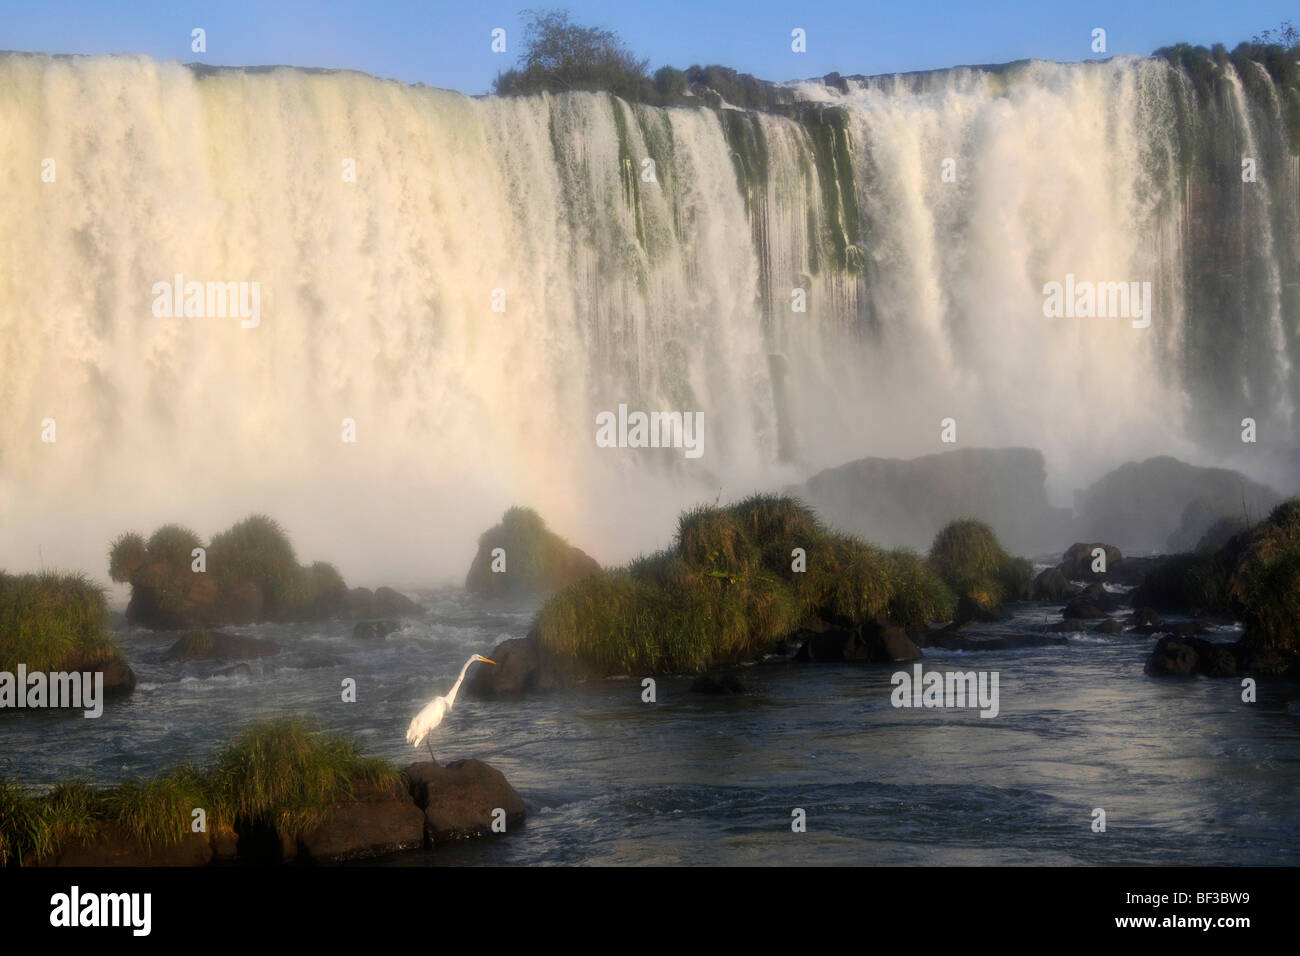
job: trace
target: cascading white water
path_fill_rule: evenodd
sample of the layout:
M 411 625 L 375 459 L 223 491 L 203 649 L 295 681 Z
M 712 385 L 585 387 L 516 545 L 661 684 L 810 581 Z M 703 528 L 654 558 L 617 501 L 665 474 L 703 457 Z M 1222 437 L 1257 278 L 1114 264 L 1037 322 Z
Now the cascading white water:
M 680 506 L 782 484 L 865 454 L 915 455 L 939 450 L 940 419 L 956 418 L 960 444 L 1042 447 L 1056 491 L 1077 487 L 1126 456 L 1185 452 L 1186 388 L 1175 361 L 1184 332 L 1183 239 L 1169 65 L 1152 59 L 939 74 L 925 82 L 871 81 L 839 94 L 805 86 L 804 93 L 847 108 L 863 271 L 827 267 L 826 172 L 806 123 L 776 114 L 758 114 L 765 174 L 740 177 L 722 116 L 713 110 L 635 108 L 603 94 L 479 99 L 352 74 L 283 69 L 201 71 L 139 57 L 62 58 L 0 54 L 0 568 L 81 567 L 101 578 L 110 537 L 176 520 L 207 536 L 252 511 L 272 513 L 292 532 L 302 559 L 332 559 L 351 580 L 415 583 L 463 574 L 477 537 L 510 503 L 533 504 L 554 527 L 608 562 L 664 544 Z M 1155 319 L 1144 331 L 1121 319 L 1045 319 L 1042 285 L 1070 273 L 1085 281 L 1152 281 Z M 690 461 L 680 451 L 597 448 L 594 416 L 624 402 L 634 409 L 704 412 L 703 457 Z M 157 318 L 154 285 L 180 274 L 188 281 L 260 283 L 261 324 L 245 330 L 237 318 Z M 341 441 L 342 419 L 356 420 L 357 443 Z M 807 291 L 808 312 L 791 311 L 793 289 Z M 56 421 L 57 442 L 42 442 L 44 419 Z M 943 159 L 955 160 L 956 182 L 942 181 Z M 642 181 L 644 158 L 655 158 L 655 182 Z

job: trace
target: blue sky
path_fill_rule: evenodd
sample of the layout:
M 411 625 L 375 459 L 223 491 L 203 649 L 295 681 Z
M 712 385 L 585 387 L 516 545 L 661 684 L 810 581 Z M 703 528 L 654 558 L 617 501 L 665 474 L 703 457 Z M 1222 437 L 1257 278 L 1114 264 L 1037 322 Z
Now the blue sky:
M 495 73 L 513 63 L 520 33 L 519 10 L 531 6 L 565 7 L 582 23 L 613 28 L 652 66 L 721 63 L 772 81 L 811 77 L 833 71 L 868 74 L 1009 61 L 1029 57 L 1067 61 L 1093 58 L 1090 33 L 1094 27 L 1106 28 L 1108 54 L 1143 54 L 1176 41 L 1235 44 L 1300 13 L 1297 0 L 1238 2 L 1227 0 L 1088 0 L 1084 2 L 908 2 L 665 0 L 612 2 L 523 0 L 444 3 L 410 0 L 249 2 L 4 0 L 0 18 L 0 49 L 73 53 L 144 53 L 158 58 L 226 65 L 282 64 L 350 69 L 472 93 L 486 92 Z M 510 49 L 504 56 L 490 52 L 490 30 L 505 27 Z M 797 26 L 807 31 L 808 52 L 798 55 L 790 51 L 790 31 Z M 207 54 L 190 52 L 191 28 L 207 30 Z

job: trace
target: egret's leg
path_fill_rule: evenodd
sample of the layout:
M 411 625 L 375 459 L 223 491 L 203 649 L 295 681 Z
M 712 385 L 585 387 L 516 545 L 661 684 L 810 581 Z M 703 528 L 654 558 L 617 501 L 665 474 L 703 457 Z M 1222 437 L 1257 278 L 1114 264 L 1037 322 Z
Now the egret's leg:
M 431 759 L 435 764 L 437 763 L 436 759 L 433 754 L 430 743 L 428 739 L 426 739 L 426 747 L 428 750 Z

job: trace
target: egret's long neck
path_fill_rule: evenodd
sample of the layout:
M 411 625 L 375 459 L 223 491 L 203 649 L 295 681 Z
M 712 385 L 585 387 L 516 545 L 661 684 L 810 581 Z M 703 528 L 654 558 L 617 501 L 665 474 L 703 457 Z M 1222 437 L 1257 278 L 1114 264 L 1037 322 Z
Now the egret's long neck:
M 450 691 L 446 696 L 447 708 L 451 709 L 454 703 L 456 697 L 470 665 L 474 662 L 472 658 L 464 664 L 456 682 Z

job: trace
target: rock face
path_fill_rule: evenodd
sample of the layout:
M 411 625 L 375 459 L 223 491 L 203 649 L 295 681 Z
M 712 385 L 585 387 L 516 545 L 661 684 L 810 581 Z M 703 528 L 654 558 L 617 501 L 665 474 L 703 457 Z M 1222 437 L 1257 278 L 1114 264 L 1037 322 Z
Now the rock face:
M 404 784 L 400 781 L 388 788 L 373 786 L 359 791 L 353 801 L 334 804 L 323 824 L 299 840 L 298 851 L 301 859 L 318 863 L 337 863 L 380 856 L 404 850 L 422 848 L 425 842 L 425 814 L 414 803 Z
M 831 661 L 861 663 L 886 663 L 918 660 L 924 655 L 902 628 L 874 622 L 855 629 L 834 628 L 815 634 L 809 634 L 796 655 L 796 661 Z
M 1038 450 L 1025 448 L 961 449 L 909 460 L 866 458 L 821 472 L 791 491 L 810 505 L 832 525 L 884 546 L 927 550 L 938 531 L 955 518 L 975 518 L 992 526 L 1005 546 L 1014 553 L 1036 553 L 1057 545 L 1072 532 L 1073 518 L 1067 510 L 1050 507 L 1047 500 L 1044 459 Z
M 187 634 L 170 647 L 161 658 L 163 662 L 202 661 L 235 661 L 261 658 L 278 654 L 279 648 L 274 642 L 252 637 L 197 630 Z
M 514 699 L 529 693 L 543 693 L 569 686 L 572 682 L 566 671 L 541 645 L 535 630 L 525 637 L 507 640 L 496 646 L 487 656 L 496 663 L 496 667 L 481 667 L 474 670 L 466 689 L 472 696 L 484 699 Z
M 501 522 L 481 535 L 478 548 L 466 578 L 466 590 L 493 596 L 524 594 L 548 594 L 600 571 L 600 566 L 595 560 L 548 529 L 540 516 L 530 509 L 515 507 L 506 511 Z
M 1279 493 L 1232 470 L 1194 466 L 1170 457 L 1164 456 L 1122 465 L 1076 495 L 1076 509 L 1086 533 L 1131 551 L 1155 551 L 1165 549 L 1172 536 L 1177 540 L 1195 540 L 1221 515 L 1239 515 L 1244 511 L 1261 516 L 1281 500 Z M 1201 517 L 1184 520 L 1184 512 Z
M 430 842 L 436 844 L 492 833 L 494 820 L 504 819 L 507 833 L 515 829 L 525 820 L 526 811 L 523 801 L 501 772 L 483 762 L 471 759 L 455 761 L 443 767 L 431 762 L 421 762 L 410 765 L 404 772 L 412 800 L 423 811 L 424 829 Z

